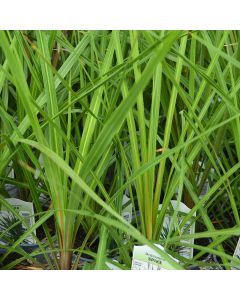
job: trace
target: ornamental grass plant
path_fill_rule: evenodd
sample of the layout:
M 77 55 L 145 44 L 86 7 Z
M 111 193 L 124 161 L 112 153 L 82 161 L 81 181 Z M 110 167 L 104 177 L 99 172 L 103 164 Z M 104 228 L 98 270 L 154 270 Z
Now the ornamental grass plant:
M 239 100 L 240 78 L 239 31 L 70 31 L 15 31 L 0 31 L 0 205 L 9 209 L 16 222 L 0 231 L 0 240 L 9 237 L 11 243 L 0 243 L 0 265 L 2 269 L 14 269 L 29 265 L 44 269 L 110 269 L 109 265 L 122 269 L 131 269 L 133 250 L 134 245 L 147 245 L 167 261 L 171 269 L 187 269 L 193 266 L 205 268 L 215 265 L 225 270 L 240 266 L 240 260 L 233 255 L 240 235 L 240 187 L 239 183 L 240 167 L 240 105 Z M 35 223 L 32 227 L 7 202 L 7 198 L 16 198 L 33 203 Z M 180 203 L 184 204 L 190 209 L 177 227 Z M 21 246 L 29 235 L 33 236 L 36 243 L 33 249 Z M 184 247 L 191 247 L 194 256 L 186 258 L 180 254 Z M 171 214 L 169 229 L 164 228 L 164 221 L 170 210 Z M 123 213 L 126 206 L 130 207 L 131 219 L 125 219 Z M 204 259 L 210 255 L 218 260 L 214 263 L 210 263 Z M 128 194 L 128 202 L 123 206 L 123 194 Z M 195 233 L 189 233 L 188 228 L 194 224 Z M 172 200 L 176 200 L 177 206 L 172 210 Z M 23 224 L 26 229 L 22 232 L 18 224 Z M 13 189 L 17 196 L 13 197 L 9 187 Z M 14 241 L 10 235 L 14 231 Z

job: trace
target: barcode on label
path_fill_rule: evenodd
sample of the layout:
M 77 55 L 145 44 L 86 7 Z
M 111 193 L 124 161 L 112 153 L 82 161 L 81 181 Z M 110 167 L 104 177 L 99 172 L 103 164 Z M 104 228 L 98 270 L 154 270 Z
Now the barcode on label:
M 134 260 L 133 259 L 132 266 L 132 270 L 140 270 L 144 269 L 143 266 L 144 268 L 144 263 L 140 261 Z
M 158 266 L 148 263 L 148 270 L 161 270 L 163 269 L 159 266 Z
M 147 262 L 139 261 L 137 260 L 133 260 L 132 266 L 132 270 L 163 270 L 163 268 L 158 265 L 155 265 L 151 263 Z

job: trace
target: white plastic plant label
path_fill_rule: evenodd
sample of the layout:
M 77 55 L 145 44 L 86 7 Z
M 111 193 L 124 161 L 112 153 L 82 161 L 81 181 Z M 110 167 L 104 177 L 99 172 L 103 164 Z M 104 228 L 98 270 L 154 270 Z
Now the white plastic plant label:
M 104 263 L 106 264 L 106 265 L 109 269 L 110 270 L 123 270 L 115 264 L 114 263 L 120 264 L 119 263 L 117 260 L 113 260 L 113 263 L 109 262 Z
M 9 178 L 14 179 L 14 172 L 13 165 L 13 161 L 11 161 L 8 166 L 7 169 L 7 174 Z
M 205 181 L 199 197 L 200 199 L 207 193 L 210 188 L 209 181 L 207 178 L 206 181 Z M 205 165 L 206 164 L 202 163 L 202 161 L 199 161 L 199 166 L 203 167 L 202 168 L 202 170 L 199 175 L 198 184 L 200 184 L 203 174 L 203 172 L 205 169 Z M 212 170 L 211 168 L 210 173 L 211 175 Z
M 240 261 L 240 237 L 239 239 L 233 255 L 234 258 L 238 258 Z M 231 268 L 234 270 L 240 270 L 240 266 L 236 266 Z
M 31 228 L 35 223 L 33 203 L 24 201 L 14 198 L 5 199 L 16 211 L 20 217 L 24 218 L 25 223 Z M 0 234 L 20 220 L 6 207 L 2 205 L 0 213 Z M 1 240 L 0 238 L 0 243 L 4 244 L 12 243 L 20 237 L 26 230 L 27 232 L 27 227 L 23 223 L 19 223 L 15 225 L 17 226 L 13 226 L 11 230 L 7 231 L 5 235 L 3 234 Z M 28 244 L 35 244 L 35 239 L 31 234 L 21 243 L 25 245 Z M 36 235 L 36 231 L 32 232 Z
M 141 246 L 134 246 L 133 250 L 133 254 L 132 265 L 131 270 L 166 270 L 173 269 L 173 268 L 161 255 L 151 248 L 148 246 L 145 245 Z M 165 251 L 163 247 L 157 244 L 153 244 L 163 251 Z M 177 260 L 168 254 L 171 258 L 177 262 L 179 261 Z
M 160 238 L 165 240 L 168 236 L 168 235 L 172 236 L 171 235 L 178 230 L 177 235 L 185 234 L 183 235 L 190 234 L 194 234 L 195 232 L 195 225 L 194 221 L 191 225 L 191 219 L 182 226 L 181 230 L 179 230 L 179 225 L 181 225 L 183 219 L 191 210 L 184 203 L 176 201 L 177 200 L 171 200 L 171 205 L 169 205 L 169 207 L 163 222 L 163 227 Z M 192 259 L 193 255 L 193 248 L 189 247 L 181 247 L 181 246 L 177 248 L 178 254 L 188 259 Z M 170 225 L 171 219 L 173 215 L 175 210 L 178 210 L 177 216 L 175 224 L 173 224 L 172 228 L 172 232 L 170 232 Z M 194 238 L 186 240 L 181 240 L 182 242 L 187 243 L 193 244 L 194 242 Z M 159 207 L 159 211 L 160 210 L 162 206 L 160 203 Z M 172 205 L 172 210 L 171 208 Z M 195 213 L 194 216 L 196 215 Z
M 38 159 L 41 169 L 43 169 L 44 164 L 43 161 L 43 157 L 41 153 Z M 39 178 L 40 174 L 40 170 L 38 169 L 35 170 L 34 178 L 37 179 Z
M 125 194 L 123 195 L 122 202 L 122 217 L 129 223 L 133 222 L 132 221 L 132 203 L 130 198 Z M 129 240 L 129 236 L 126 234 L 124 234 L 124 237 L 123 242 L 125 245 L 128 241 Z
M 133 222 L 132 221 L 132 204 L 130 198 L 125 194 L 124 193 L 122 200 L 122 205 L 123 209 L 122 210 L 122 217 L 129 223 Z

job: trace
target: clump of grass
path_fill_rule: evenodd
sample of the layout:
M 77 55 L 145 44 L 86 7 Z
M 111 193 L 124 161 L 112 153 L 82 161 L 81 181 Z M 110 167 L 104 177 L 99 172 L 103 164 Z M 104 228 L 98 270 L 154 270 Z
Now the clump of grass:
M 120 260 L 126 268 L 130 268 L 132 246 L 137 243 L 147 244 L 161 254 L 175 268 L 183 268 L 166 253 L 155 247 L 154 243 L 159 241 L 164 221 L 172 199 L 185 203 L 192 211 L 182 219 L 180 229 L 194 218 L 198 231 L 191 237 L 185 233 L 181 235 L 177 232 L 167 238 L 169 247 L 183 247 L 184 239 L 207 237 L 214 241 L 208 246 L 188 245 L 199 251 L 188 264 L 198 263 L 207 252 L 216 252 L 227 269 L 234 250 L 229 238 L 240 234 L 239 228 L 239 190 L 237 184 L 240 164 L 239 119 L 240 115 L 238 101 L 239 87 L 239 32 L 235 31 L 75 31 L 0 31 L 0 38 L 0 146 L 0 189 L 3 190 L 8 167 L 11 161 L 15 171 L 14 184 L 20 188 L 21 199 L 34 202 L 37 222 L 34 226 L 46 237 L 53 252 L 53 260 L 48 261 L 50 269 L 76 269 L 84 251 L 89 251 L 96 262 L 95 269 L 103 269 L 112 244 L 117 245 Z M 135 223 L 130 224 L 122 218 L 122 196 L 127 187 L 129 191 Z M 31 228 L 17 238 L 15 242 L 0 259 L 1 264 L 21 241 L 21 236 L 31 234 Z M 59 249 L 55 249 L 52 233 L 53 228 L 49 228 L 47 220 L 53 217 Z M 49 196 L 50 204 L 47 209 L 38 198 L 42 192 Z M 208 179 L 210 185 L 205 194 L 200 194 Z M 41 241 L 37 240 L 37 244 L 43 250 Z M 39 174 L 38 179 L 34 175 L 37 169 Z M 124 243 L 125 236 L 129 237 L 128 242 Z M 40 153 L 43 159 L 39 160 Z M 73 263 L 74 252 L 76 257 Z M 24 259 L 27 255 L 22 253 Z

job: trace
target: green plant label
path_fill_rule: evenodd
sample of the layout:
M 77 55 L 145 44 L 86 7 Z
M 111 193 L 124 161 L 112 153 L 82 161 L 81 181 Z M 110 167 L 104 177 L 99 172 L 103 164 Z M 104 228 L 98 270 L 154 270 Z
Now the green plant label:
M 170 205 L 164 219 L 162 232 L 161 233 L 160 238 L 166 240 L 171 237 L 175 235 L 179 235 L 194 234 L 195 232 L 195 223 L 190 220 L 184 224 L 182 224 L 182 222 L 185 216 L 191 211 L 184 203 L 176 201 L 177 200 L 171 200 L 171 207 Z M 192 259 L 193 255 L 193 248 L 191 247 L 176 246 L 172 246 L 168 248 L 173 251 L 177 251 L 180 255 L 188 259 Z M 194 238 L 186 240 L 181 240 L 181 242 L 192 244 L 194 243 Z M 162 206 L 162 205 L 160 203 L 159 208 L 160 211 Z M 173 218 L 174 213 L 176 214 L 176 218 Z
M 173 267 L 158 253 L 154 250 L 149 247 L 149 246 L 144 245 L 142 246 L 134 246 L 133 251 L 132 267 L 130 268 L 133 270 L 164 270 L 173 269 Z M 163 251 L 165 251 L 163 247 L 157 244 L 154 245 L 156 246 Z M 177 262 L 179 262 L 177 260 L 168 254 L 171 258 Z
M 1 234 L 0 243 L 5 244 L 12 244 L 20 237 L 30 228 L 34 225 L 35 221 L 33 203 L 24 201 L 14 198 L 4 199 L 15 209 L 15 214 L 3 205 L 0 212 L 0 232 Z M 29 235 L 21 244 L 34 244 L 35 240 L 33 236 Z M 21 223 L 18 215 L 25 221 Z M 32 233 L 36 234 L 36 230 Z

